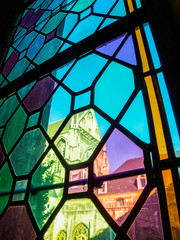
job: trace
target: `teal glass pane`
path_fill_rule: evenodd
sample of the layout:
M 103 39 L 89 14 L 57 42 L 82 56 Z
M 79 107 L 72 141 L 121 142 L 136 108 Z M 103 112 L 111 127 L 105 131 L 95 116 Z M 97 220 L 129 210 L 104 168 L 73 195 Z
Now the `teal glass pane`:
M 70 62 L 65 65 L 64 65 L 61 67 L 53 71 L 52 72 L 53 76 L 54 76 L 59 80 L 61 80 L 69 69 L 70 69 L 73 64 L 75 60 L 74 60 Z
M 40 23 L 41 23 L 45 21 L 45 24 L 47 22 L 51 14 L 51 12 L 49 11 L 44 12 L 43 14 L 39 19 L 36 24 L 37 27 Z
M 21 54 L 20 52 L 19 59 L 19 60 L 23 58 L 26 54 L 27 51 L 25 49 Z
M 40 189 L 37 191 L 30 193 L 29 198 L 29 200 L 30 206 L 36 221 L 40 229 L 42 228 L 60 201 L 63 195 L 64 187 L 63 189 L 63 185 L 61 188 L 46 190 L 42 190 Z M 51 149 L 45 157 L 44 159 L 32 176 L 31 188 L 32 190 L 35 188 L 40 188 L 44 186 L 52 186 L 53 184 L 57 184 L 64 183 L 65 177 L 65 170 L 58 158 L 52 149 Z
M 63 82 L 63 83 L 73 91 L 77 92 L 85 89 L 91 86 L 91 85 L 93 81 L 97 75 L 102 69 L 105 65 L 107 61 L 108 60 L 95 54 L 91 54 L 77 61 L 72 69 L 67 76 Z
M 124 2 L 123 0 L 119 0 L 111 12 L 110 15 L 115 16 L 124 17 L 126 15 L 126 11 L 125 7 Z
M 24 87 L 19 90 L 18 89 L 18 94 L 21 99 L 22 100 L 32 88 L 34 86 L 35 82 L 34 82 L 32 83 L 31 83 Z
M 89 91 L 83 94 L 79 95 L 78 94 L 75 98 L 75 103 L 74 108 L 75 110 L 82 107 L 90 104 L 90 100 L 91 92 Z
M 120 123 L 120 124 L 133 134 L 138 138 L 143 141 L 147 143 L 150 143 L 149 129 L 148 125 L 146 112 L 142 92 L 140 91 L 121 120 Z
M 110 123 L 106 120 L 99 114 L 95 111 L 94 110 L 95 118 L 96 119 L 100 134 L 101 138 L 105 135 L 109 127 L 110 127 Z
M 52 10 L 59 6 L 64 0 L 56 0 L 52 1 L 52 2 L 48 8 L 48 9 Z
M 114 232 L 104 219 L 95 205 L 90 199 L 70 199 L 72 200 L 67 200 L 47 230 L 44 236 L 44 240 L 53 239 L 67 239 L 66 236 L 69 236 L 69 239 L 81 239 L 85 240 L 89 239 L 100 240 L 114 240 L 116 236 Z M 59 236 L 63 236 L 63 238 L 59 238 Z M 68 220 L 71 219 L 71 221 Z
M 42 133 L 39 129 L 36 129 L 26 133 L 19 142 L 18 144 L 13 151 L 10 156 L 10 161 L 14 170 L 14 171 L 17 176 L 24 175 L 28 174 L 31 171 L 42 155 L 45 149 L 45 139 Z
M 54 56 L 55 54 L 58 50 L 59 49 L 62 42 L 62 41 L 56 38 L 55 38 L 51 40 L 45 44 L 34 60 L 35 63 L 38 64 L 38 65 Z
M 13 201 L 19 201 L 24 200 L 27 186 L 28 180 L 21 180 L 16 182 L 14 191 L 24 191 L 20 193 L 14 193 L 12 200 Z
M 153 62 L 155 68 L 157 68 L 161 67 L 160 59 L 159 58 L 155 44 L 150 27 L 148 23 L 144 24 L 144 26 L 143 24 L 146 35 L 147 39 L 151 54 Z
M 33 31 L 32 32 L 25 36 L 21 43 L 19 44 L 17 48 L 19 52 L 20 51 L 21 52 L 27 48 L 35 37 L 36 37 L 38 33 L 37 33 Z
M 7 60 L 14 50 L 11 46 L 10 49 L 9 48 L 8 53 L 6 59 Z
M 0 85 L 3 83 L 4 79 L 3 75 L 1 73 L 0 75 Z
M 40 112 L 36 113 L 30 116 L 28 121 L 27 128 L 37 125 L 39 118 L 40 113 L 38 113 Z
M 76 43 L 85 38 L 89 36 L 95 32 L 102 21 L 103 19 L 103 17 L 95 16 L 90 16 L 78 23 L 78 24 L 74 30 L 71 34 L 68 39 L 69 40 L 75 43 Z
M 30 62 L 25 58 L 22 59 L 16 63 L 16 64 L 7 77 L 7 78 L 10 82 L 19 77 L 22 75 L 28 66 Z
M 32 43 L 28 49 L 27 54 L 28 57 L 32 60 L 41 48 L 43 45 L 45 40 L 45 36 L 44 36 L 41 34 L 39 34 Z
M 71 44 L 65 43 L 64 44 L 58 53 L 63 51 L 72 46 Z
M 9 153 L 9 152 L 14 145 L 17 141 L 21 135 L 24 129 L 27 117 L 26 113 L 25 112 L 21 106 L 20 106 L 13 116 L 12 117 L 6 126 L 2 141 L 3 141 L 6 152 Z
M 59 128 L 66 117 L 69 114 L 71 105 L 71 95 L 65 90 L 61 87 L 59 87 L 53 96 L 50 101 L 49 108 L 50 108 L 49 113 L 48 127 L 47 131 L 50 137 L 53 137 L 56 132 Z
M 177 127 L 175 118 L 171 104 L 169 96 L 166 85 L 163 73 L 157 73 L 158 81 L 162 97 L 165 109 L 168 122 L 171 135 L 172 140 L 175 153 L 176 157 L 180 157 L 180 138 Z
M 106 18 L 105 20 L 99 29 L 100 30 L 114 22 L 118 20 L 116 19 Z
M 72 11 L 79 12 L 83 11 L 84 10 L 90 6 L 95 0 L 78 0 L 74 7 L 73 6 Z
M 21 37 L 24 37 L 27 31 L 28 30 L 21 27 L 21 30 L 15 38 L 14 41 L 18 41 L 20 37 L 22 39 Z
M 80 18 L 82 19 L 86 17 L 91 14 L 91 8 L 88 8 L 88 9 L 81 13 Z
M 95 105 L 105 112 L 106 113 L 111 117 L 115 119 L 118 115 L 129 98 L 134 89 L 134 78 L 132 70 L 122 65 L 115 62 L 111 62 L 99 79 L 95 87 Z
M 8 192 L 10 193 L 12 187 L 13 179 L 8 166 L 7 161 L 0 170 L 0 193 Z M 1 201 L 0 208 L 0 215 L 6 206 L 8 202 L 10 194 L 5 194 L 7 195 L 0 195 L 0 203 Z
M 10 97 L 3 103 L 3 104 L 0 109 L 1 114 L 0 115 L 0 126 L 3 126 L 8 120 L 17 107 L 19 103 L 15 95 Z
M 141 0 L 135 0 L 137 8 L 138 8 L 142 7 L 141 2 Z
M 30 67 L 27 68 L 27 72 L 33 69 L 34 67 L 35 69 L 35 65 L 32 64 L 28 66 Z
M 107 14 L 115 3 L 117 1 L 115 0 L 97 0 L 95 4 L 94 5 L 94 12 L 97 13 L 103 14 Z

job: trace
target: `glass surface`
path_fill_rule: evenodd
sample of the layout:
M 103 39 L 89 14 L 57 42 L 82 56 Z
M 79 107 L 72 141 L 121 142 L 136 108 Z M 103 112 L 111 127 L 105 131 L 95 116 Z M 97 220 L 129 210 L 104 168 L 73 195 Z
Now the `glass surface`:
M 15 201 L 24 200 L 26 192 L 26 191 L 28 180 L 19 180 L 21 181 L 16 181 L 14 192 L 20 190 L 18 191 L 24 190 L 24 192 L 20 193 L 14 193 L 12 200 L 13 201 Z
M 79 95 L 78 94 L 75 98 L 75 103 L 74 108 L 75 110 L 84 106 L 86 106 L 90 104 L 90 100 L 91 92 L 89 91 L 83 94 Z
M 69 176 L 69 183 L 75 181 L 82 180 L 86 180 L 84 179 L 88 180 L 88 168 L 81 168 L 83 169 L 79 169 L 70 171 Z M 88 188 L 87 184 L 83 184 L 81 185 L 73 185 L 73 186 L 68 188 L 68 194 L 70 194 L 80 192 L 85 192 L 89 189 Z
M 45 234 L 44 237 L 45 240 L 56 239 L 64 233 L 65 236 L 68 236 L 68 239 L 74 239 L 72 240 L 81 239 L 85 240 L 92 239 L 98 239 L 115 240 L 115 234 L 99 212 L 92 201 L 89 199 L 82 199 L 77 199 L 67 200 L 57 215 Z

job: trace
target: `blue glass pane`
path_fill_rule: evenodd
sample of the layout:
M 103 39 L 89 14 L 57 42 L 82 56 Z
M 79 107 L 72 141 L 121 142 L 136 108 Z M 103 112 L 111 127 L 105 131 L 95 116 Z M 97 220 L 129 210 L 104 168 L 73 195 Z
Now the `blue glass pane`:
M 41 34 L 40 33 L 30 46 L 27 52 L 27 56 L 32 60 L 43 45 L 45 40 L 45 36 L 44 36 Z
M 142 92 L 140 91 L 132 103 L 129 108 L 120 122 L 120 124 L 133 134 L 138 138 L 143 141 L 147 143 L 150 143 L 149 129 L 148 125 L 146 112 L 143 97 Z
M 162 96 L 165 109 L 168 122 L 170 131 L 173 144 L 173 145 L 175 152 L 176 157 L 180 157 L 180 138 L 177 127 L 173 111 L 170 100 L 169 96 L 165 82 L 165 81 L 164 77 L 162 73 L 158 73 L 160 74 L 157 74 L 159 86 L 160 86 L 161 94 Z
M 75 110 L 79 108 L 83 107 L 89 104 L 90 104 L 90 100 L 91 92 L 89 91 L 85 93 L 77 96 L 75 98 L 75 104 L 74 108 Z
M 91 54 L 81 59 L 75 64 L 73 68 L 69 73 L 65 79 L 63 83 L 67 86 L 73 91 L 77 92 L 85 89 L 91 86 L 91 85 L 93 81 L 97 75 L 101 70 L 103 68 L 107 61 L 108 60 L 95 54 Z
M 149 24 L 145 23 L 147 24 L 142 25 L 144 26 L 144 28 L 146 35 L 150 50 L 152 58 L 154 65 L 155 68 L 159 68 L 161 65 L 157 51 L 154 41 L 150 28 Z
M 111 12 L 111 14 L 110 15 L 123 17 L 124 16 L 126 15 L 126 11 L 125 7 L 124 2 L 123 0 L 119 0 L 117 4 L 115 6 Z
M 73 64 L 75 60 L 71 62 L 70 62 L 63 66 L 53 71 L 52 72 L 53 76 L 54 76 L 59 80 L 63 79 L 62 78 L 65 74 L 70 68 Z
M 25 35 L 27 31 L 28 30 L 24 28 L 22 29 L 21 30 L 15 38 L 14 41 L 16 41 L 21 37 Z
M 95 87 L 95 104 L 105 112 L 112 118 L 116 118 L 125 104 L 129 98 L 134 89 L 134 78 L 132 70 L 115 62 L 111 62 L 104 72 L 97 83 Z
M 120 60 L 124 61 L 133 65 L 136 65 L 137 63 L 135 51 L 134 46 L 133 40 L 131 34 L 128 39 L 126 41 L 123 46 L 120 50 L 118 54 L 117 53 L 116 58 L 120 59 Z
M 95 2 L 93 9 L 94 7 L 94 12 L 96 13 L 107 14 L 110 10 L 116 1 L 117 0 L 97 0 L 96 3 Z
M 44 0 L 37 0 L 34 5 L 33 7 L 34 9 L 38 7 Z
M 50 18 L 51 12 L 49 11 L 44 12 L 43 14 L 39 19 L 36 24 L 37 25 L 39 25 L 42 21 L 47 20 L 48 20 L 49 16 Z
M 89 36 L 94 33 L 103 19 L 103 17 L 95 16 L 89 16 L 83 20 L 77 25 L 75 29 L 71 34 L 68 39 L 71 41 L 76 43 L 85 38 Z
M 27 48 L 35 37 L 36 37 L 38 33 L 37 33 L 33 31 L 27 35 L 18 46 L 17 48 L 20 52 Z
M 59 6 L 63 1 L 64 0 L 54 0 L 50 5 L 48 8 L 48 9 L 52 10 Z
M 87 16 L 91 13 L 91 8 L 90 8 L 86 10 L 81 13 L 80 18 L 81 19 L 85 18 Z

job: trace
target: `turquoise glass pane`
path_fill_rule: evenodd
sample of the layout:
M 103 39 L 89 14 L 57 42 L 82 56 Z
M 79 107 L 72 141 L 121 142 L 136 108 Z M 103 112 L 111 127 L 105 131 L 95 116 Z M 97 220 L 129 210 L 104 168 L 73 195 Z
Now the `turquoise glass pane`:
M 162 96 L 165 109 L 168 122 L 171 135 L 172 140 L 175 153 L 176 157 L 180 157 L 180 138 L 177 127 L 173 111 L 170 100 L 166 85 L 165 80 L 163 74 L 164 73 L 160 73 L 158 74 L 157 74 L 159 86 L 161 91 L 161 94 Z
M 22 41 L 18 46 L 17 48 L 19 52 L 20 50 L 20 52 L 27 48 L 35 37 L 36 37 L 38 33 L 37 33 L 33 31 L 26 36 L 25 37 Z
M 63 66 L 53 71 L 52 72 L 53 76 L 54 76 L 59 80 L 61 80 L 63 77 L 73 64 L 75 60 L 71 62 L 70 62 Z
M 91 86 L 91 85 L 93 81 L 97 75 L 101 70 L 103 68 L 107 61 L 108 60 L 95 54 L 91 54 L 81 59 L 76 63 L 63 82 L 66 86 L 67 86 L 73 91 L 77 92 L 85 89 Z
M 148 125 L 146 112 L 143 97 L 142 92 L 140 91 L 128 109 L 120 122 L 120 124 L 133 134 L 138 138 L 143 141 L 147 143 L 150 143 L 149 129 Z
M 85 18 L 86 16 L 90 15 L 91 11 L 91 8 L 88 9 L 81 13 L 80 18 L 81 19 Z
M 74 30 L 71 34 L 68 39 L 69 40 L 75 43 L 76 43 L 85 38 L 89 36 L 94 33 L 103 19 L 103 17 L 95 16 L 90 16 L 78 23 L 78 24 Z
M 27 126 L 27 128 L 37 125 L 40 113 L 38 113 L 40 112 L 36 113 L 30 116 L 29 119 Z
M 70 12 L 60 25 L 57 29 L 57 31 L 56 35 L 60 37 L 66 38 L 71 31 L 78 21 L 78 15 L 76 14 L 72 14 Z
M 79 12 L 83 11 L 84 10 L 90 6 L 95 0 L 78 0 L 74 7 L 73 6 L 72 11 Z
M 13 183 L 13 179 L 8 166 L 7 161 L 2 168 L 0 170 L 0 193 L 6 192 L 10 192 L 11 191 L 12 183 Z M 1 214 L 5 207 L 8 202 L 10 194 L 6 194 L 8 195 L 0 196 L 0 214 Z
M 29 84 L 23 88 L 21 88 L 18 92 L 19 97 L 22 99 L 26 96 L 26 94 L 30 91 L 33 86 L 34 86 L 35 82 Z
M 64 0 L 54 0 L 50 5 L 48 8 L 48 9 L 52 10 L 59 6 Z
M 20 43 L 24 36 L 21 37 L 16 40 L 18 41 L 14 41 L 12 45 L 13 45 L 13 47 L 17 48 L 18 44 Z
M 60 12 L 58 13 L 52 17 L 42 30 L 42 34 L 43 33 L 47 34 L 53 31 L 60 23 L 66 15 L 66 13 Z
M 25 49 L 21 54 L 20 52 L 19 59 L 18 60 L 22 59 L 26 54 L 27 51 Z
M 8 80 L 11 81 L 12 81 L 21 76 L 24 72 L 28 66 L 30 62 L 25 58 L 22 59 L 16 63 L 16 64 L 7 77 Z
M 35 65 L 31 64 L 31 66 L 30 64 L 26 71 L 28 72 L 29 71 L 33 69 L 34 67 L 35 69 Z
M 142 7 L 141 2 L 141 0 L 135 0 L 137 8 L 138 8 Z
M 95 13 L 106 14 L 108 13 L 114 4 L 115 4 L 116 0 L 97 0 L 93 7 Z
M 89 91 L 85 93 L 77 96 L 75 98 L 75 104 L 74 109 L 77 109 L 87 105 L 90 104 L 90 100 L 91 92 Z
M 38 64 L 38 65 L 54 56 L 60 47 L 60 46 L 62 42 L 62 41 L 56 38 L 53 39 L 46 43 L 36 57 L 35 56 L 34 62 Z
M 44 21 L 47 22 L 48 19 L 48 20 L 51 14 L 51 12 L 50 11 L 45 11 L 42 16 L 40 17 L 40 19 L 37 21 L 36 26 L 38 26 L 41 22 L 44 22 Z M 46 21 L 45 20 L 46 20 Z
M 20 141 L 13 151 L 10 156 L 10 161 L 14 170 L 14 171 L 17 176 L 24 175 L 28 174 L 31 171 L 42 155 L 44 151 L 45 147 L 45 139 L 42 133 L 39 129 L 36 129 L 26 133 Z
M 97 83 L 95 87 L 95 104 L 112 118 L 116 118 L 125 104 L 129 98 L 134 89 L 134 78 L 132 70 L 126 67 L 115 62 L 111 62 L 102 75 Z
M 20 26 L 21 30 L 18 34 L 14 39 L 14 41 L 18 41 L 20 37 L 24 37 L 27 31 L 27 29 L 21 27 Z
M 11 46 L 10 49 L 9 48 L 8 53 L 6 59 L 7 60 L 14 50 Z
M 132 35 L 130 35 L 119 52 L 116 56 L 116 58 L 120 59 L 120 60 L 124 61 L 133 65 L 136 65 L 137 63 L 135 51 L 134 45 L 132 37 Z
M 15 186 L 15 190 L 13 191 L 17 191 L 20 190 L 18 191 L 24 190 L 24 192 L 20 193 L 14 193 L 12 200 L 13 201 L 19 201 L 24 200 L 25 196 L 25 194 L 27 186 L 28 180 L 19 180 L 21 181 L 17 181 Z
M 110 15 L 123 17 L 124 16 L 126 15 L 126 11 L 125 7 L 124 2 L 123 0 L 119 0 L 111 12 Z
M 110 126 L 110 123 L 106 120 L 99 114 L 95 111 L 94 112 L 95 116 L 99 130 L 101 138 L 104 136 Z
M 34 9 L 40 6 L 40 4 L 45 0 L 37 0 L 33 6 Z M 49 0 L 49 2 L 50 2 L 50 1 Z
M 153 62 L 155 68 L 159 68 L 161 65 L 159 57 L 157 51 L 153 37 L 151 32 L 150 27 L 148 23 L 147 23 L 143 25 L 144 27 L 144 28 L 146 35 L 147 39 L 151 54 Z
M 71 44 L 65 43 L 64 44 L 60 50 L 59 52 L 61 52 L 72 46 Z
M 42 9 L 46 9 L 52 1 L 53 0 L 44 0 L 41 7 Z
M 45 40 L 45 36 L 44 36 L 41 34 L 40 33 L 32 43 L 29 48 L 27 52 L 27 56 L 32 60 L 38 52 L 43 45 Z
M 105 27 L 118 20 L 116 19 L 106 18 L 105 20 L 99 29 L 100 30 Z

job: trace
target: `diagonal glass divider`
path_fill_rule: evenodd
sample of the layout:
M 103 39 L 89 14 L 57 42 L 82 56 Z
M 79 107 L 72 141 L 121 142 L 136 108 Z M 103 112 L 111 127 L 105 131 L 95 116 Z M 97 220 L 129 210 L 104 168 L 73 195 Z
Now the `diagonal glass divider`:
M 98 177 L 94 176 L 94 187 L 100 188 L 102 183 L 105 181 L 109 181 L 118 179 L 130 177 L 138 175 L 145 174 L 145 168 L 141 168 L 133 170 L 116 173 L 100 176 Z M 32 185 L 31 184 L 29 192 L 34 193 L 38 191 L 45 190 L 57 189 L 62 188 L 64 187 L 64 183 L 58 183 L 60 184 L 46 185 L 36 187 Z M 88 179 L 80 179 L 82 180 L 70 181 L 69 183 L 69 187 L 80 185 L 83 185 L 88 183 Z M 22 193 L 26 192 L 26 188 L 22 188 L 14 191 L 14 195 L 16 193 Z M 10 192 L 6 192 L 8 191 L 4 192 L 0 192 L 0 196 L 2 196 L 10 194 Z

